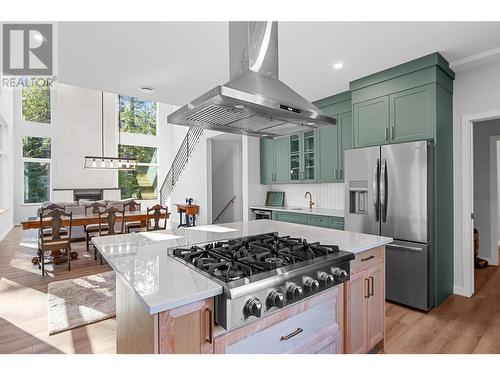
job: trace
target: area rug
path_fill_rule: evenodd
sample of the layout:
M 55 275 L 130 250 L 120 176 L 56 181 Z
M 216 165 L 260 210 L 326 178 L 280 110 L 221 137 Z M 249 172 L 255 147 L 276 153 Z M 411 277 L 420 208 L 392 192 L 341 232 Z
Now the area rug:
M 116 283 L 114 270 L 104 273 L 92 275 L 84 277 L 54 282 L 48 284 L 48 325 L 49 335 L 51 335 L 96 322 L 111 318 L 116 316 Z

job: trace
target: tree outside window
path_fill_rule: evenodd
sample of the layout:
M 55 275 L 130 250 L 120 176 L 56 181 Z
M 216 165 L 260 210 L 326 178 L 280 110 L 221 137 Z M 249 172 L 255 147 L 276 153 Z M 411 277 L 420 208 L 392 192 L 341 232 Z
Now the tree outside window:
M 22 142 L 24 175 L 24 203 L 40 203 L 49 200 L 50 194 L 50 173 L 51 151 L 51 141 L 49 138 L 29 137 L 24 137 Z
M 148 100 L 143 100 L 138 98 L 127 96 L 119 96 L 119 125 L 122 131 L 128 133 L 132 133 L 148 135 L 156 135 L 157 131 L 157 106 L 156 102 Z
M 137 161 L 137 166 L 135 171 L 120 170 L 118 175 L 119 179 L 119 185 L 121 192 L 121 198 L 124 199 L 132 198 L 142 200 L 153 200 L 157 199 L 157 172 L 158 168 L 157 159 L 157 149 L 153 147 L 126 145 L 119 145 L 118 153 L 120 157 L 135 158 Z
M 50 124 L 51 122 L 50 90 L 48 87 L 31 86 L 27 86 L 22 88 L 22 117 L 24 121 L 27 121 L 39 123 Z

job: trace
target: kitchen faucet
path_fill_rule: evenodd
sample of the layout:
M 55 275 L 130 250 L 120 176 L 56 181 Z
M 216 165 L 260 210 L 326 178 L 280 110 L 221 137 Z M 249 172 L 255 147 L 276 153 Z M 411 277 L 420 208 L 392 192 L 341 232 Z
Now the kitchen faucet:
M 314 204 L 314 202 L 312 200 L 312 196 L 310 192 L 306 192 L 304 197 L 306 198 L 309 193 L 309 208 L 312 209 Z

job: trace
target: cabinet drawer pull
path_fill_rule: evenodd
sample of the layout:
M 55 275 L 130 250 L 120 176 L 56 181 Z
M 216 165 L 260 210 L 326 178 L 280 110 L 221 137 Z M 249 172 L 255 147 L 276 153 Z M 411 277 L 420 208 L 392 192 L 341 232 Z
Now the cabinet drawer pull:
M 365 258 L 361 258 L 361 262 L 367 261 L 372 259 L 376 257 L 373 255 L 371 255 Z
M 286 341 L 303 332 L 303 329 L 301 328 L 297 328 L 295 331 L 285 336 L 282 336 L 280 339 L 280 341 Z
M 374 296 L 374 278 L 373 276 L 369 276 L 369 284 L 371 287 L 370 286 L 369 296 Z
M 395 139 L 395 128 L 393 125 L 390 129 L 390 137 L 391 139 Z
M 369 298 L 370 296 L 370 289 L 369 291 L 370 286 L 370 284 L 369 286 L 370 280 L 368 278 L 364 278 L 364 296 L 365 298 Z
M 206 341 L 211 344 L 213 343 L 213 328 L 212 324 L 213 318 L 213 313 L 211 309 L 207 308 L 205 311 L 205 317 L 209 316 L 208 317 L 208 322 L 206 322 L 206 323 L 208 327 L 208 333 L 206 336 Z
M 388 127 L 384 128 L 384 140 L 388 140 L 388 128 L 386 128 Z

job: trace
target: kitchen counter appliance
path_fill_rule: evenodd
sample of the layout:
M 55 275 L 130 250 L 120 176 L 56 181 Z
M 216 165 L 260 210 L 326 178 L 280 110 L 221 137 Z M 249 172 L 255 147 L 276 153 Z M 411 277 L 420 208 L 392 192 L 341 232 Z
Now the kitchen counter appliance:
M 215 322 L 229 330 L 252 321 L 322 291 L 349 280 L 350 270 L 350 261 L 354 259 L 354 253 L 342 251 L 335 245 L 325 245 L 318 242 L 310 243 L 304 239 L 287 236 L 280 236 L 276 233 L 258 235 L 173 249 L 171 256 L 215 281 L 223 286 L 223 294 L 216 297 L 215 304 Z
M 394 241 L 386 246 L 386 299 L 426 311 L 434 307 L 434 209 L 434 146 L 432 142 L 419 141 L 347 150 L 345 154 L 345 185 L 346 193 L 345 230 L 392 237 Z

